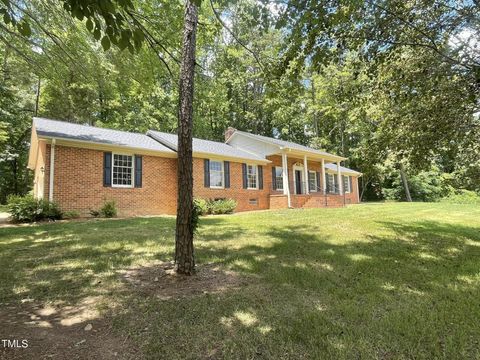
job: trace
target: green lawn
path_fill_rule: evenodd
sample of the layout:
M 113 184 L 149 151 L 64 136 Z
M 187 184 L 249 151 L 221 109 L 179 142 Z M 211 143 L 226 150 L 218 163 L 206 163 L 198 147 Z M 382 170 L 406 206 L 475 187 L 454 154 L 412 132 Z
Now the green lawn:
M 237 288 L 185 298 L 164 300 L 135 291 L 121 280 L 118 271 L 136 265 L 171 259 L 174 239 L 174 218 L 141 218 L 126 220 L 89 221 L 0 229 L 0 303 L 17 303 L 26 298 L 42 303 L 75 304 L 87 296 L 102 295 L 101 306 L 119 336 L 127 334 L 142 350 L 146 357 L 182 358 L 295 359 L 305 358 L 358 359 L 373 358 L 387 359 L 480 358 L 480 207 L 472 205 L 391 203 L 356 205 L 339 209 L 288 210 L 202 218 L 196 248 L 197 264 L 216 263 L 239 274 L 249 281 Z

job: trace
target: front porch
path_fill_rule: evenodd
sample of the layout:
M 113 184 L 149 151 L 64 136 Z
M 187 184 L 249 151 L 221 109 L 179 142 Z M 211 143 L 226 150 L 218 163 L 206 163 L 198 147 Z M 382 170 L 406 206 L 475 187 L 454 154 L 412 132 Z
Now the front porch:
M 273 162 L 272 173 L 272 179 L 270 191 L 270 208 L 306 208 L 329 207 L 339 207 L 351 202 L 350 198 L 345 197 L 344 187 L 344 178 L 340 170 L 341 168 L 339 159 L 334 163 L 332 159 L 319 156 L 305 155 L 301 157 L 289 154 L 285 152 L 280 154 L 268 157 Z M 336 172 L 326 168 L 325 164 L 336 165 Z

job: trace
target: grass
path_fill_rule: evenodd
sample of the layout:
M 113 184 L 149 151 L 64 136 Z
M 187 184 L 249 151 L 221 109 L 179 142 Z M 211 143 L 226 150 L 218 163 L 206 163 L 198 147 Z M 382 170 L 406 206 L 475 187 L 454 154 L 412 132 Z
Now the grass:
M 168 260 L 172 257 L 174 237 L 174 219 L 170 217 L 62 223 L 0 229 L 0 303 L 16 303 L 27 297 L 43 303 L 54 302 L 75 303 L 88 296 L 101 295 L 109 302 L 117 304 L 112 322 L 118 334 L 128 334 L 141 348 L 146 357 L 175 359 L 194 358 L 326 358 L 337 359 L 366 358 L 424 359 L 441 358 L 479 358 L 480 276 L 480 208 L 474 205 L 389 203 L 357 205 L 339 209 L 288 210 L 202 218 L 200 232 L 195 242 L 198 264 L 214 262 L 251 278 L 251 284 L 216 294 L 206 294 L 182 300 L 162 300 L 125 290 L 117 271 L 138 264 L 147 264 L 154 260 Z
M 7 205 L 4 205 L 0 204 L 0 213 L 3 212 L 8 212 L 8 210 Z

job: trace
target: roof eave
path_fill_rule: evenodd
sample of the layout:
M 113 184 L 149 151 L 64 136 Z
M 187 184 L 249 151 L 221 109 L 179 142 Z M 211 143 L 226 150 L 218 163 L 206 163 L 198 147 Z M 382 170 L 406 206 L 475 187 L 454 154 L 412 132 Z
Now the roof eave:
M 53 139 L 56 139 L 56 145 L 74 146 L 87 148 L 92 147 L 92 148 L 121 149 L 128 149 L 129 151 L 142 153 L 144 154 L 161 155 L 165 157 L 175 158 L 177 153 L 169 149 L 166 151 L 145 148 L 139 147 L 134 147 L 126 145 L 118 144 L 113 144 L 83 140 L 74 139 L 65 137 L 57 136 L 54 137 L 37 134 L 39 140 L 44 140 L 47 144 L 51 143 Z
M 213 153 L 203 152 L 193 152 L 193 156 L 195 157 L 202 158 L 211 158 L 226 159 L 231 160 L 237 162 L 246 162 L 258 164 L 267 164 L 271 163 L 271 161 L 266 159 L 262 159 L 258 158 L 258 159 L 243 157 L 228 155 L 217 154 Z

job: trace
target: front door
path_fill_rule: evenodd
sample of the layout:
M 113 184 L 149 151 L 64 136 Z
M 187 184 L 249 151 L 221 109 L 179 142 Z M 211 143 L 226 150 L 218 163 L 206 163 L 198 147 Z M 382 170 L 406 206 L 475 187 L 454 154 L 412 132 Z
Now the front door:
M 302 194 L 302 171 L 300 170 L 295 170 L 295 183 L 296 189 L 295 193 L 298 194 Z

